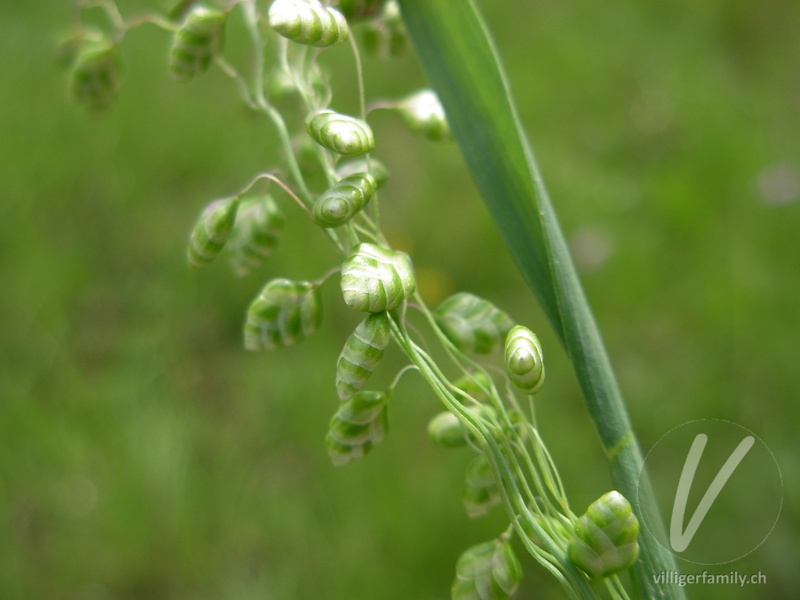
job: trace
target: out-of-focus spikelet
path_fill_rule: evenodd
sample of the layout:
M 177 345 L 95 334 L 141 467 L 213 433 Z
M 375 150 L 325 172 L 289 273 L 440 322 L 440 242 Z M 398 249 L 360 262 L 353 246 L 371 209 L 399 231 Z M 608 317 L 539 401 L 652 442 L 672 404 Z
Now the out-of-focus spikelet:
M 259 295 L 249 307 L 244 328 L 244 345 L 249 350 L 272 350 L 293 345 L 301 341 L 318 329 L 322 319 L 322 304 L 318 284 L 313 282 L 282 279 L 274 279 L 267 283 Z

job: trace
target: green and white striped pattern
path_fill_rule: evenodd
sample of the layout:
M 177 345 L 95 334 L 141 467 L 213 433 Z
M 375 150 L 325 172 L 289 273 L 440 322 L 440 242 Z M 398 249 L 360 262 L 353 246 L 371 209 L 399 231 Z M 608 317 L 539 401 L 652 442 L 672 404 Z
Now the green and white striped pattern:
M 435 92 L 429 89 L 425 89 L 403 99 L 398 106 L 398 110 L 403 120 L 412 132 L 423 135 L 434 141 L 443 141 L 451 138 L 451 133 L 444 110 Z
M 471 547 L 459 557 L 456 567 L 456 575 L 451 591 L 451 600 L 508 600 L 518 587 L 522 577 L 521 566 L 509 542 L 502 538 Z
M 274 279 L 267 283 L 259 295 L 252 303 L 249 308 L 244 329 L 244 344 L 247 350 L 272 350 L 293 345 L 301 341 L 318 329 L 322 319 L 322 304 L 318 284 L 306 281 L 294 281 L 286 279 Z
M 306 119 L 306 128 L 310 135 L 316 142 L 329 150 L 345 156 L 357 156 L 371 151 L 375 145 L 373 132 L 366 122 L 350 116 L 340 114 L 328 109 L 314 112 Z
M 373 177 L 367 173 L 357 173 L 340 180 L 318 198 L 313 208 L 313 218 L 316 224 L 322 227 L 331 228 L 342 226 L 348 222 L 369 203 L 378 187 Z
M 361 173 L 369 173 L 375 181 L 378 190 L 389 180 L 389 172 L 385 165 L 380 161 L 374 158 L 359 158 L 339 165 L 336 171 L 338 176 L 342 178 Z
M 262 264 L 271 254 L 277 245 L 285 223 L 284 217 L 276 202 L 269 196 L 247 199 L 242 200 L 231 237 L 227 245 L 230 263 L 235 273 L 240 276 L 244 276 Z
M 602 496 L 590 505 L 585 514 L 578 519 L 569 543 L 568 552 L 571 561 L 592 577 L 600 578 L 609 576 L 627 568 L 634 563 L 638 555 L 638 541 L 639 523 L 627 499 L 617 491 L 611 491 Z
M 338 359 L 336 374 L 336 386 L 339 397 L 343 402 L 355 394 L 366 382 L 371 375 L 381 359 L 390 339 L 390 325 L 387 313 L 382 312 L 369 315 L 357 326 L 354 332 L 348 339 Z
M 212 262 L 220 253 L 229 238 L 234 225 L 239 204 L 239 199 L 235 197 L 216 201 L 205 208 L 195 225 L 190 236 L 189 244 L 187 250 L 187 260 L 190 267 L 194 269 L 198 269 Z
M 343 403 L 330 422 L 329 430 L 326 437 L 326 447 L 334 465 L 340 466 L 365 455 L 372 447 L 383 439 L 389 428 L 387 407 L 389 396 L 386 392 L 364 391 L 356 394 Z
M 505 347 L 505 360 L 506 372 L 511 382 L 518 388 L 530 395 L 538 391 L 544 381 L 545 375 L 541 345 L 537 336 L 527 328 L 519 325 L 511 329 L 507 335 Z
M 352 310 L 376 313 L 394 309 L 413 294 L 417 286 L 409 257 L 403 253 L 382 248 L 366 242 L 356 247 L 355 251 L 344 263 L 342 267 L 341 287 L 345 302 Z
M 460 292 L 445 299 L 434 311 L 436 322 L 450 341 L 462 352 L 484 354 L 490 353 L 494 348 L 502 343 L 506 335 L 514 324 L 509 316 L 487 300 L 466 292 Z
M 174 78 L 178 80 L 187 80 L 206 71 L 210 66 L 212 62 L 221 52 L 223 43 L 223 28 L 227 17 L 227 13 L 197 5 L 189 12 L 179 29 L 175 32 L 170 52 L 169 68 Z
M 109 42 L 93 42 L 85 46 L 78 52 L 70 74 L 70 91 L 75 100 L 92 110 L 101 110 L 106 108 L 111 104 L 118 94 L 121 82 L 121 65 L 118 48 Z
M 316 0 L 275 0 L 269 10 L 269 26 L 280 35 L 297 43 L 319 47 L 326 47 L 346 41 L 349 37 L 349 29 L 345 17 L 338 10 L 326 7 Z
M 462 501 L 469 517 L 474 518 L 484 515 L 494 506 L 500 502 L 500 496 L 494 475 L 485 456 L 481 453 L 471 461 L 467 469 L 465 484 L 462 494 Z

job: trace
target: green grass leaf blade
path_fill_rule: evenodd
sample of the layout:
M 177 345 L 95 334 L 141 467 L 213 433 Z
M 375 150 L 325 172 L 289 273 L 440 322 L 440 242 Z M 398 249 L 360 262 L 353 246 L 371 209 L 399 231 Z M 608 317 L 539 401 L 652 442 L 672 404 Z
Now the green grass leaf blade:
M 656 504 L 646 484 L 639 504 L 638 486 L 642 460 L 606 350 L 581 286 L 554 210 L 519 122 L 503 71 L 484 25 L 471 0 L 399 0 L 404 20 L 425 69 L 446 110 L 451 127 L 475 181 L 526 281 L 533 291 L 569 355 L 589 410 L 609 460 L 614 483 L 640 513 L 657 511 Z M 633 568 L 634 583 L 641 598 L 685 598 L 682 588 L 655 584 L 652 574 L 677 569 L 674 559 L 644 528 L 640 537 L 641 558 Z
M 560 337 L 561 325 L 555 295 L 548 283 L 551 279 L 550 266 L 547 262 L 541 221 L 530 203 L 536 196 L 528 167 L 525 147 L 520 136 L 515 111 L 505 90 L 505 82 L 491 52 L 476 52 L 470 42 L 477 37 L 485 39 L 479 20 L 467 18 L 462 14 L 453 22 L 442 25 L 444 15 L 464 12 L 465 3 L 401 1 L 411 35 L 433 84 L 444 104 L 454 133 L 476 183 L 484 198 L 504 198 L 502 202 L 486 201 L 497 223 L 503 223 L 501 231 L 512 254 L 518 261 L 523 274 Z

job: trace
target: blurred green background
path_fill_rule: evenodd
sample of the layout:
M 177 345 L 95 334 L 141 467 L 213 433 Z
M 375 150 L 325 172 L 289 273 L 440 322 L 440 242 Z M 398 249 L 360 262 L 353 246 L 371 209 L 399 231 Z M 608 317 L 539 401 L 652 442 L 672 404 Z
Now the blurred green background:
M 466 547 L 493 537 L 504 526 L 502 514 L 469 522 L 459 502 L 467 453 L 442 451 L 426 441 L 425 423 L 438 409 L 436 398 L 413 376 L 404 377 L 392 404 L 392 433 L 368 458 L 340 469 L 331 466 L 322 441 L 337 401 L 333 386 L 336 356 L 359 317 L 344 309 L 333 281 L 324 287 L 326 323 L 309 341 L 277 354 L 250 354 L 241 349 L 241 324 L 247 304 L 269 277 L 315 278 L 336 263 L 331 246 L 297 209 L 284 203 L 290 222 L 280 248 L 269 265 L 248 278 L 236 279 L 222 263 L 195 274 L 184 267 L 186 232 L 206 202 L 232 193 L 277 160 L 275 134 L 267 122 L 247 114 L 229 82 L 218 71 L 181 86 L 171 81 L 164 65 L 169 37 L 151 27 L 133 31 L 122 46 L 126 77 L 119 102 L 101 118 L 71 103 L 54 55 L 75 14 L 71 1 L 1 2 L 0 13 L 0 599 L 447 599 L 456 558 Z M 800 590 L 797 435 L 800 387 L 798 241 L 800 217 L 800 4 L 783 0 L 619 1 L 604 4 L 577 2 L 481 2 L 506 65 L 518 106 L 574 252 L 645 451 L 674 426 L 699 418 L 729 419 L 750 428 L 772 449 L 784 475 L 784 510 L 772 535 L 747 558 L 716 570 L 765 573 L 766 586 L 691 586 L 691 598 L 795 598 Z M 437 145 L 411 136 L 391 114 L 378 112 L 371 119 L 378 141 L 376 154 L 393 172 L 381 200 L 386 230 L 395 242 L 412 253 L 424 294 L 432 303 L 462 288 L 486 296 L 542 335 L 549 377 L 538 402 L 541 427 L 578 512 L 610 487 L 604 459 L 563 354 L 505 249 L 453 145 Z M 365 58 L 369 98 L 402 96 L 424 85 L 420 67 L 411 55 L 389 64 Z M 322 61 L 335 76 L 335 109 L 354 112 L 352 58 L 346 49 L 332 49 Z M 521 598 L 563 598 L 562 589 L 527 559 Z M 227 39 L 233 61 L 246 56 L 240 20 L 233 18 Z M 375 385 L 386 384 L 403 362 L 393 350 Z M 122 2 L 127 11 L 163 10 L 168 2 Z

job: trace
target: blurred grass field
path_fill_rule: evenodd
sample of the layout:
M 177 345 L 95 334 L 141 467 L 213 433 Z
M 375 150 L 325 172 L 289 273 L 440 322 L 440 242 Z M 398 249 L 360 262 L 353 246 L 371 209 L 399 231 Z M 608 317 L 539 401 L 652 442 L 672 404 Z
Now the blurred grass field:
M 72 2 L 0 2 L 0 487 L 0 599 L 75 600 L 446 599 L 458 553 L 499 533 L 503 516 L 469 522 L 459 502 L 466 454 L 433 448 L 424 430 L 438 403 L 415 376 L 404 378 L 392 403 L 392 433 L 368 458 L 338 470 L 331 466 L 322 441 L 337 403 L 333 385 L 336 356 L 358 317 L 343 308 L 335 284 L 325 285 L 325 325 L 303 344 L 275 354 L 249 354 L 241 346 L 241 322 L 249 301 L 269 277 L 316 278 L 335 263 L 330 243 L 287 203 L 289 226 L 275 258 L 254 276 L 236 280 L 223 263 L 194 274 L 183 263 L 188 229 L 207 201 L 233 193 L 278 158 L 270 124 L 246 114 L 229 82 L 218 71 L 185 85 L 171 82 L 165 67 L 168 36 L 149 28 L 131 33 L 122 48 L 126 78 L 118 104 L 105 116 L 88 115 L 66 97 L 66 74 L 55 65 L 56 44 L 70 29 Z M 784 510 L 772 535 L 748 557 L 719 571 L 764 572 L 768 584 L 743 588 L 691 586 L 690 598 L 795 598 L 800 590 L 797 437 L 800 389 L 798 236 L 800 217 L 800 4 L 780 0 L 679 3 L 624 0 L 604 5 L 579 2 L 482 2 L 541 167 L 579 265 L 645 451 L 668 429 L 697 418 L 729 419 L 750 428 L 772 449 L 784 475 Z M 507 253 L 452 144 L 441 146 L 410 136 L 390 114 L 372 116 L 380 157 L 393 173 L 381 201 L 389 237 L 412 254 L 430 304 L 456 290 L 468 289 L 500 304 L 543 337 L 549 378 L 538 404 L 541 427 L 578 512 L 610 486 L 604 459 L 563 354 Z M 369 97 L 397 97 L 425 85 L 413 55 L 389 64 L 365 58 Z M 336 76 L 336 108 L 355 111 L 352 64 L 347 50 L 333 49 L 324 62 Z M 563 598 L 556 583 L 528 560 L 520 598 Z M 245 53 L 240 24 L 233 22 L 228 42 L 233 57 Z M 375 385 L 389 382 L 402 362 L 393 350 Z M 134 11 L 167 3 L 121 2 Z

